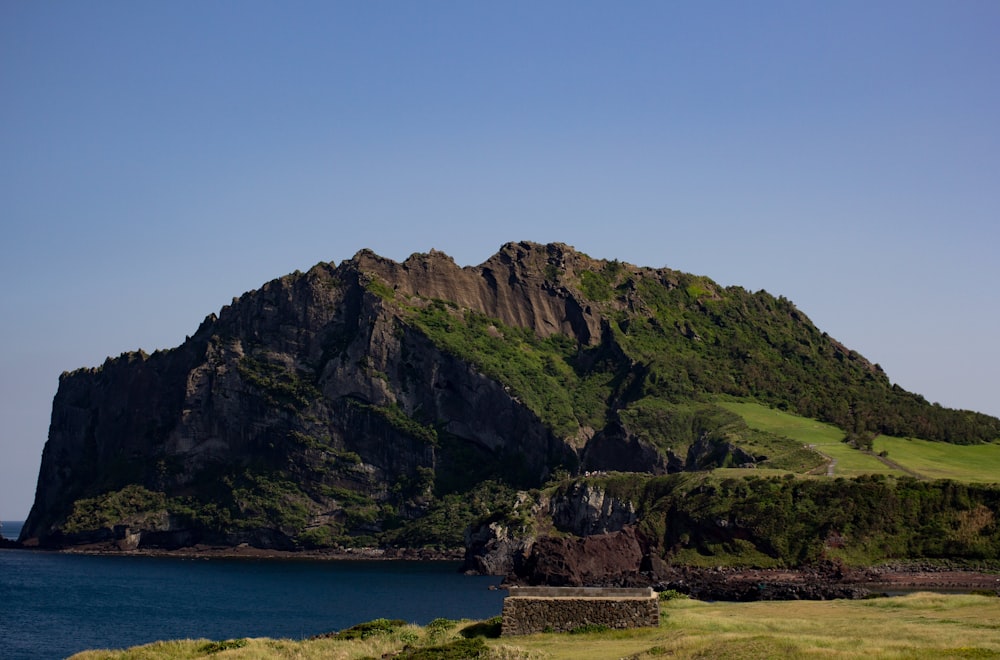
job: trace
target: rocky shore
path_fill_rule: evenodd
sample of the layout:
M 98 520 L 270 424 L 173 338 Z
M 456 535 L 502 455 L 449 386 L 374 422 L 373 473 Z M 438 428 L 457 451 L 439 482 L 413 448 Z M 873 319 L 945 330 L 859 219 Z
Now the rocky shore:
M 249 559 L 327 561 L 442 560 L 465 561 L 463 568 L 470 574 L 504 575 L 503 586 L 521 585 L 632 587 L 652 587 L 658 591 L 673 590 L 701 600 L 735 601 L 856 599 L 920 590 L 992 593 L 1000 595 L 1000 572 L 994 568 L 947 561 L 905 562 L 867 567 L 849 567 L 831 560 L 792 569 L 772 569 L 670 565 L 654 556 L 630 526 L 619 532 L 579 538 L 547 536 L 532 543 L 485 552 L 483 547 L 449 550 L 367 547 L 306 550 L 288 550 L 254 547 L 246 543 L 235 546 L 197 545 L 176 549 L 141 548 L 131 550 L 113 542 L 79 545 L 52 551 L 73 554 L 166 557 L 193 559 Z M 1 547 L 12 548 L 24 547 L 6 539 Z
M 791 569 L 771 569 L 674 565 L 663 561 L 634 527 L 626 526 L 620 531 L 583 537 L 553 536 L 536 539 L 532 544 L 511 545 L 506 538 L 475 539 L 466 557 L 466 567 L 475 573 L 492 572 L 505 575 L 504 585 L 639 587 L 650 586 L 660 591 L 674 590 L 702 600 L 728 601 L 858 599 L 883 594 L 919 590 L 1000 593 L 1000 571 L 949 561 L 905 562 L 867 567 L 850 567 L 836 561 L 825 561 Z
M 702 600 L 748 601 L 769 600 L 823 600 L 839 598 L 857 599 L 902 592 L 919 591 L 993 592 L 1000 596 L 1000 574 L 967 570 L 944 569 L 922 566 L 885 566 L 854 569 L 845 569 L 832 564 L 794 569 L 751 569 L 670 567 L 654 585 L 658 590 L 672 589 Z
M 14 540 L 9 539 L 0 537 L 0 549 L 16 549 L 22 547 L 20 543 Z
M 460 561 L 465 553 L 461 550 L 439 550 L 423 548 L 378 548 L 372 547 L 302 550 L 285 550 L 255 547 L 245 544 L 234 546 L 197 545 L 176 549 L 143 548 L 139 549 L 121 549 L 112 543 L 75 546 L 53 551 L 68 554 L 124 556 L 173 557 L 189 559 L 256 559 L 329 561 L 352 560 L 376 561 L 383 560 L 442 561 Z

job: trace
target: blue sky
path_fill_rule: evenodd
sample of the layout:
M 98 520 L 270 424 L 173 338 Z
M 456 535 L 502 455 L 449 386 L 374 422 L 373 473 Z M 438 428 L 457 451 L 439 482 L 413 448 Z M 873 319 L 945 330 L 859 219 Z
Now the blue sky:
M 435 247 L 464 265 L 481 263 L 508 240 L 563 241 L 593 256 L 708 275 L 720 283 L 787 296 L 829 334 L 882 365 L 893 381 L 944 405 L 999 414 L 1000 258 L 1000 4 L 993 2 L 502 2 L 64 2 L 0 0 L 0 306 L 0 520 L 28 514 L 59 374 L 131 350 L 176 347 L 207 315 L 271 278 L 324 261 L 340 262 L 365 247 L 397 260 Z

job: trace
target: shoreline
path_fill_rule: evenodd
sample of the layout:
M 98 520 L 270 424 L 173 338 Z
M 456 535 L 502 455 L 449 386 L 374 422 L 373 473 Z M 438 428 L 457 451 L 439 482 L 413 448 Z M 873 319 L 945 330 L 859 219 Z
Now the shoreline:
M 750 601 L 755 600 L 810 600 L 836 598 L 864 598 L 876 595 L 918 591 L 992 592 L 1000 596 L 1000 568 L 967 568 L 948 563 L 915 562 L 911 565 L 898 563 L 861 567 L 806 567 L 783 569 L 675 566 L 667 566 L 664 574 L 646 579 L 632 577 L 628 582 L 656 588 L 677 590 L 702 600 Z M 263 549 L 244 544 L 237 546 L 198 545 L 170 550 L 153 548 L 122 549 L 113 544 L 105 543 L 59 548 L 43 548 L 18 545 L 20 549 L 73 555 L 172 558 L 192 560 L 231 559 L 282 561 L 437 561 L 463 562 L 465 555 L 464 549 L 446 550 L 372 547 L 305 550 Z M 509 576 L 493 576 L 502 578 L 500 590 L 518 582 L 508 582 Z
M 463 561 L 464 550 L 445 551 L 430 549 L 390 548 L 386 549 L 371 547 L 336 549 L 290 550 L 258 548 L 245 544 L 233 546 L 196 545 L 172 550 L 155 548 L 123 549 L 103 544 L 48 549 L 24 547 L 24 549 L 59 553 L 98 556 L 129 556 L 192 559 L 248 559 L 326 561 Z

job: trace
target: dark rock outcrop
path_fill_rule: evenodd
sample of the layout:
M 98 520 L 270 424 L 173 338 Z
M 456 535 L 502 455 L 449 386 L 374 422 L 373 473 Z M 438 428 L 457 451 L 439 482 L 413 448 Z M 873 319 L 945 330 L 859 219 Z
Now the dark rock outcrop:
M 546 335 L 566 332 L 586 343 L 597 337 L 598 321 L 564 292 L 546 283 L 536 262 L 586 260 L 562 247 L 512 243 L 479 268 L 460 268 L 444 254 L 415 255 L 399 265 L 365 250 L 337 267 L 327 264 L 270 282 L 205 319 L 198 331 L 178 348 L 149 355 L 141 351 L 108 359 L 102 367 L 63 373 L 54 402 L 49 439 L 44 450 L 35 501 L 21 537 L 45 544 L 81 541 L 65 528 L 77 501 L 136 484 L 171 497 L 193 497 L 203 503 L 240 497 L 218 489 L 220 479 L 236 483 L 243 473 L 281 468 L 281 480 L 295 482 L 309 525 L 336 519 L 347 493 L 356 493 L 376 503 L 391 500 L 393 484 L 420 482 L 423 472 L 461 471 L 469 461 L 500 462 L 504 456 L 516 457 L 518 473 L 527 486 L 539 483 L 553 466 L 577 461 L 572 438 L 559 438 L 503 385 L 437 345 L 401 318 L 399 309 L 371 291 L 387 287 L 418 299 L 445 299 Z M 266 520 L 221 530 L 173 517 L 168 527 L 139 530 L 140 543 L 198 542 L 288 544 L 296 531 Z M 404 516 L 421 514 L 419 493 L 398 497 Z M 449 436 L 447 447 L 413 430 L 423 424 Z M 228 508 L 245 511 L 249 505 L 236 500 Z M 108 535 L 112 528 L 81 530 Z
M 549 504 L 549 515 L 554 525 L 558 530 L 580 536 L 588 536 L 622 531 L 626 526 L 635 524 L 637 518 L 634 503 L 610 496 L 607 491 L 587 481 L 578 481 L 571 484 L 568 491 L 553 497 Z
M 497 522 L 493 522 L 475 529 L 467 529 L 465 535 L 466 550 L 464 558 L 463 571 L 472 574 L 506 576 L 516 574 L 524 570 L 524 564 L 530 555 L 535 539 L 531 536 L 515 535 L 509 527 Z
M 627 586 L 640 582 L 640 570 L 648 549 L 633 527 L 627 527 L 619 531 L 582 537 L 545 537 L 537 539 L 522 566 L 516 568 L 507 580 L 532 585 L 569 586 Z

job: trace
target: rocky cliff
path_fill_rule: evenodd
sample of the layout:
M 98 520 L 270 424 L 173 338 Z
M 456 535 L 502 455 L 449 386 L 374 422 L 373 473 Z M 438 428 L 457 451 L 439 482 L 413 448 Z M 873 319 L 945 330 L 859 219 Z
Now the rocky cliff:
M 129 353 L 61 376 L 32 510 L 21 540 L 43 546 L 106 542 L 125 548 L 174 548 L 203 543 L 294 549 L 368 545 L 460 547 L 466 524 L 494 525 L 514 542 L 517 491 L 538 487 L 555 474 L 610 470 L 664 473 L 731 465 L 766 465 L 806 471 L 823 460 L 796 443 L 762 436 L 716 406 L 705 395 L 752 396 L 861 431 L 921 427 L 925 438 L 946 427 L 955 440 L 974 442 L 1000 430 L 995 418 L 945 411 L 891 385 L 879 368 L 817 330 L 789 301 L 677 272 L 592 259 L 562 244 L 510 243 L 478 267 L 460 267 L 443 253 L 416 254 L 400 264 L 365 250 L 339 265 L 325 263 L 272 281 L 209 316 L 180 347 L 151 354 Z M 591 493 L 576 493 L 574 503 L 551 511 L 558 524 L 583 534 L 623 530 L 636 515 Z

